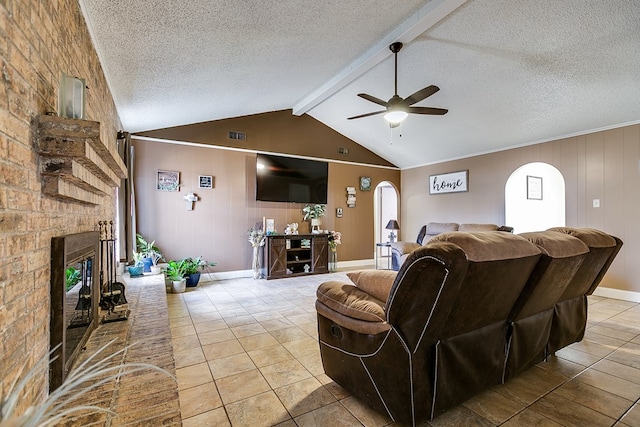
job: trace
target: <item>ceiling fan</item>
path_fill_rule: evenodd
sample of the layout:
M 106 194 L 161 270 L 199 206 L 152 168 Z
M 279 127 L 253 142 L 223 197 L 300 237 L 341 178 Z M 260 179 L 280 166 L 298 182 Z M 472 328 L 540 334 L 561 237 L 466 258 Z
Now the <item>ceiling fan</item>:
M 397 127 L 409 114 L 438 115 L 443 115 L 447 113 L 448 109 L 412 106 L 437 92 L 439 89 L 436 85 L 431 85 L 416 92 L 404 99 L 398 95 L 397 84 L 397 55 L 403 46 L 402 42 L 394 42 L 388 48 L 394 53 L 395 59 L 395 94 L 386 102 L 373 96 L 361 92 L 357 96 L 374 103 L 387 108 L 384 110 L 367 113 L 347 118 L 348 120 L 361 118 L 375 115 L 385 113 L 384 118 L 390 123 L 390 127 Z

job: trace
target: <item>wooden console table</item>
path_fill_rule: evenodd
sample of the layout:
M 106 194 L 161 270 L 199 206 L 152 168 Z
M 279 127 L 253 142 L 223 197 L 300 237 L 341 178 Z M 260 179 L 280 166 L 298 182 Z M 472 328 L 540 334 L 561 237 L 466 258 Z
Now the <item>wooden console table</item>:
M 290 277 L 309 274 L 328 273 L 328 238 L 327 234 L 299 234 L 295 235 L 267 235 L 264 253 L 263 274 L 267 279 Z

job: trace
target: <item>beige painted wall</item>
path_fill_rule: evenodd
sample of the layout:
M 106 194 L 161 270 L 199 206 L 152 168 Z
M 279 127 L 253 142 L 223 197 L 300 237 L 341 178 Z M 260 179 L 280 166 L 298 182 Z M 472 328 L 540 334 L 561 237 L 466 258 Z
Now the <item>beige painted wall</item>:
M 524 164 L 537 161 L 549 163 L 559 169 L 564 176 L 566 188 L 566 225 L 574 227 L 592 227 L 620 237 L 624 245 L 601 286 L 640 293 L 640 228 L 638 221 L 640 214 L 640 124 L 510 150 L 402 171 L 402 188 L 401 195 L 403 240 L 414 240 L 421 226 L 429 221 L 504 223 L 504 189 L 506 181 L 513 171 Z M 429 195 L 428 180 L 431 174 L 469 169 L 469 191 L 465 193 L 438 195 Z M 600 199 L 601 208 L 592 208 L 592 199 Z
M 138 232 L 148 240 L 154 240 L 167 258 L 175 259 L 190 256 L 201 256 L 218 264 L 214 270 L 219 272 L 251 269 L 251 247 L 247 240 L 247 230 L 257 222 L 262 223 L 262 217 L 275 219 L 276 231 L 283 232 L 288 223 L 298 222 L 300 232 L 308 231 L 308 223 L 302 223 L 302 204 L 293 204 L 255 201 L 255 154 L 204 146 L 200 147 L 139 140 L 134 137 L 132 141 L 135 151 L 134 181 L 136 185 L 137 220 Z M 379 182 L 388 181 L 400 188 L 400 171 L 393 169 L 329 162 L 329 175 L 327 215 L 323 219 L 322 229 L 342 231 L 343 243 L 338 249 L 340 261 L 367 259 L 373 259 L 374 236 L 373 191 L 362 192 L 358 190 L 356 208 L 346 208 L 346 186 L 359 186 L 359 176 L 371 176 L 373 189 Z M 182 187 L 179 192 L 166 192 L 155 190 L 157 169 L 180 171 Z M 198 175 L 214 175 L 214 188 L 210 190 L 197 188 Z M 192 191 L 200 197 L 193 211 L 188 211 L 183 196 Z M 342 218 L 336 218 L 335 209 L 342 206 L 344 213 Z

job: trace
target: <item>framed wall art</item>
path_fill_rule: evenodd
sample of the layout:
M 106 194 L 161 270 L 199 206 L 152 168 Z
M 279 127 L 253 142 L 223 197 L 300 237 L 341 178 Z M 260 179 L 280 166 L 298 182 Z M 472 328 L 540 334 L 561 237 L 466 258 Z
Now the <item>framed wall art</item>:
M 214 188 L 213 187 L 213 177 L 211 176 L 206 176 L 200 175 L 198 179 L 198 182 L 199 188 L 210 189 Z
M 158 170 L 157 173 L 157 189 L 164 191 L 179 191 L 180 182 L 179 182 L 180 172 L 176 171 Z
M 459 171 L 429 176 L 429 194 L 441 194 L 463 192 L 468 192 L 468 170 Z
M 527 175 L 527 199 L 534 200 L 543 200 L 542 181 L 542 177 L 531 176 Z
M 370 191 L 371 189 L 371 178 L 369 177 L 360 177 L 360 190 L 363 191 Z

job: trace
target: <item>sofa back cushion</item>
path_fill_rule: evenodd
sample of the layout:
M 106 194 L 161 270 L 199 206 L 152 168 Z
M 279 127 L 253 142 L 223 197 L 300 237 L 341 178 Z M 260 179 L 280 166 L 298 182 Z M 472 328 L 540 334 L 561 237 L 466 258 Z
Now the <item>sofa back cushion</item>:
M 459 228 L 459 224 L 453 223 L 429 222 L 426 227 L 426 235 L 432 236 L 447 232 L 453 231 L 457 231 Z
M 495 224 L 477 224 L 471 223 L 469 224 L 460 224 L 458 230 L 459 231 L 471 232 L 482 231 L 497 231 L 499 228 L 499 226 Z
M 620 249 L 622 242 L 610 235 L 598 230 L 587 228 L 556 227 L 549 230 L 571 235 L 579 239 L 589 248 L 589 252 L 585 260 L 568 285 L 561 297 L 560 301 L 567 300 L 582 295 L 590 294 L 597 286 L 601 280 Z
M 463 232 L 445 233 L 432 238 L 426 246 L 439 242 L 450 242 L 461 248 L 467 256 L 469 263 L 462 285 L 447 321 L 447 325 L 441 337 L 443 339 L 458 335 L 506 320 L 518 297 L 522 291 L 541 254 L 540 248 L 523 238 L 509 233 L 497 232 Z
M 567 234 L 550 231 L 523 233 L 518 235 L 537 245 L 542 253 L 541 258 L 528 280 L 527 284 L 511 312 L 510 319 L 515 321 L 544 311 L 553 308 L 580 267 L 589 252 L 589 248 L 580 240 Z
M 416 242 L 421 245 L 426 243 L 429 239 L 429 238 L 442 233 L 453 231 L 457 231 L 459 227 L 459 223 L 450 223 L 434 222 L 430 222 L 421 228 L 417 238 Z

